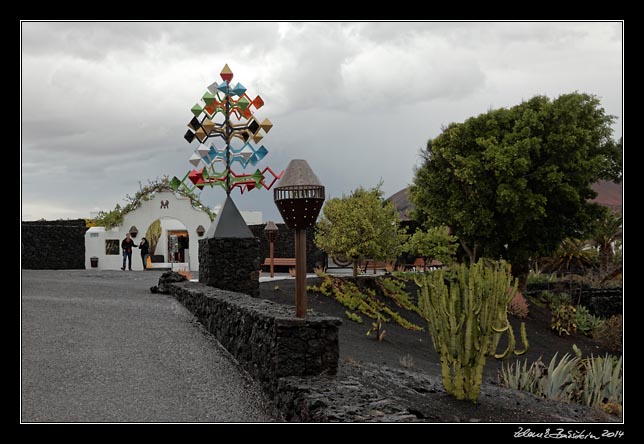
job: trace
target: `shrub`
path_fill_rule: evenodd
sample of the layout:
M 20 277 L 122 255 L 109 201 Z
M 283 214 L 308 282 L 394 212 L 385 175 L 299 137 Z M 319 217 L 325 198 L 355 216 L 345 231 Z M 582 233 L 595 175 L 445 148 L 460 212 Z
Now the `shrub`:
M 192 279 L 192 275 L 190 271 L 185 268 L 177 271 L 177 273 L 183 276 L 188 280 L 190 280 Z
M 569 294 L 565 292 L 555 293 L 548 290 L 543 290 L 537 298 L 538 301 L 552 309 L 557 307 L 561 305 L 572 305 L 572 299 Z
M 611 402 L 607 403 L 601 404 L 600 408 L 607 413 L 613 415 L 622 417 L 622 406 L 621 404 L 613 403 L 609 403 Z
M 377 283 L 384 295 L 392 300 L 397 306 L 414 312 L 421 316 L 423 314 L 415 303 L 411 299 L 409 295 L 405 290 L 405 281 L 403 280 L 386 277 L 377 279 Z
M 517 291 L 514 296 L 511 300 L 508 306 L 508 313 L 514 316 L 521 318 L 525 318 L 528 316 L 529 310 L 527 301 L 521 292 Z
M 593 337 L 603 346 L 609 350 L 612 351 L 621 353 L 622 349 L 622 340 L 623 334 L 622 325 L 623 323 L 621 315 L 615 315 L 607 320 L 593 333 Z
M 347 318 L 357 323 L 363 323 L 363 318 L 355 313 L 348 311 L 345 311 L 345 316 L 346 314 Z
M 527 277 L 527 285 L 536 284 L 548 284 L 557 281 L 556 274 L 548 274 L 541 272 L 541 270 L 537 268 L 530 270 L 530 271 Z
M 570 335 L 576 332 L 577 325 L 576 322 L 576 310 L 574 306 L 570 305 L 560 305 L 552 310 L 551 329 L 555 331 L 560 337 L 563 334 Z
M 311 286 L 307 287 L 308 291 L 318 292 L 328 297 L 332 297 L 338 302 L 350 310 L 360 313 L 372 319 L 380 319 L 380 322 L 384 323 L 388 322 L 390 318 L 404 328 L 415 331 L 422 331 L 423 328 L 411 322 L 404 318 L 397 312 L 393 310 L 383 302 L 377 299 L 376 293 L 373 289 L 365 288 L 360 289 L 356 284 L 347 280 L 326 274 L 319 286 Z M 394 296 L 386 294 L 385 287 L 380 286 L 385 294 L 390 297 L 400 306 L 405 306 L 404 303 L 413 305 L 406 294 L 404 295 L 397 293 Z M 396 286 L 395 281 L 383 280 L 389 282 L 384 285 L 390 288 L 393 294 L 396 288 L 401 291 L 401 286 Z M 348 314 L 347 315 L 350 319 L 359 322 Z M 353 315 L 360 317 L 357 313 Z
M 405 251 L 423 258 L 426 266 L 429 266 L 433 260 L 447 264 L 453 262 L 455 257 L 458 246 L 458 242 L 457 237 L 450 235 L 450 228 L 446 226 L 430 227 L 426 232 L 419 228 L 408 240 L 404 248 Z
M 406 354 L 406 355 L 399 358 L 399 362 L 402 368 L 414 368 L 415 366 L 414 358 L 410 354 Z
M 380 316 L 379 315 L 376 321 L 372 323 L 372 327 L 366 332 L 366 336 L 370 336 L 373 332 L 375 337 L 379 342 L 383 340 L 386 333 L 386 330 L 383 329 L 383 325 L 382 320 Z
M 588 309 L 584 306 L 580 305 L 576 307 L 576 318 L 577 330 L 586 336 L 593 337 L 593 332 L 603 325 L 604 320 L 599 317 L 592 315 Z

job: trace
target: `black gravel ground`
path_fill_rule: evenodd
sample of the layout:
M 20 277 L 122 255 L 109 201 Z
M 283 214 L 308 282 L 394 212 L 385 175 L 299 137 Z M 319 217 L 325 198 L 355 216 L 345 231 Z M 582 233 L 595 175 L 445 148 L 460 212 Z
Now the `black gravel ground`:
M 21 322 L 21 421 L 26 422 L 253 422 L 276 421 L 259 388 L 243 374 L 216 342 L 203 332 L 190 313 L 170 296 L 150 293 L 149 287 L 157 283 L 160 272 L 136 272 L 76 270 L 70 271 L 43 271 L 23 270 L 22 275 Z
M 331 298 L 317 293 L 308 292 L 308 307 L 317 311 L 339 317 L 344 321 L 340 329 L 340 360 L 367 362 L 386 365 L 392 367 L 420 370 L 440 377 L 440 366 L 439 355 L 434 351 L 428 331 L 413 331 L 405 329 L 396 324 L 389 323 L 384 326 L 386 333 L 383 341 L 379 342 L 371 336 L 365 336 L 373 321 L 364 316 L 362 325 L 352 321 L 345 316 L 346 308 Z M 557 351 L 559 357 L 566 353 L 573 354 L 573 343 L 585 354 L 603 355 L 607 351 L 601 348 L 591 339 L 581 335 L 559 337 L 549 328 L 550 314 L 545 308 L 530 306 L 530 315 L 524 320 L 508 316 L 517 338 L 517 348 L 522 348 L 519 336 L 520 323 L 525 321 L 530 350 L 519 359 L 533 361 L 542 356 L 547 363 Z M 260 289 L 262 298 L 285 304 L 294 304 L 294 280 L 282 280 L 274 283 L 266 282 L 261 284 Z M 494 359 L 487 359 L 484 377 L 489 382 L 495 382 L 502 362 Z M 405 318 L 421 326 L 426 327 L 424 320 L 414 313 L 402 309 L 396 308 Z M 309 278 L 306 283 L 311 286 L 319 284 L 320 278 Z M 503 350 L 506 344 L 502 340 L 499 346 L 499 352 Z M 519 357 L 510 357 L 508 361 L 515 361 Z M 409 290 L 415 291 L 414 285 L 409 285 Z M 360 279 L 372 279 L 367 277 Z
M 331 298 L 314 292 L 308 292 L 308 307 L 316 311 L 339 317 L 344 321 L 339 331 L 340 349 L 340 375 L 348 374 L 361 380 L 363 386 L 368 387 L 378 380 L 370 369 L 374 364 L 392 373 L 399 369 L 416 374 L 414 381 L 425 380 L 424 389 L 400 391 L 401 383 L 390 384 L 396 396 L 405 398 L 404 402 L 409 408 L 422 413 L 422 417 L 438 422 L 482 421 L 505 422 L 553 422 L 565 417 L 565 421 L 613 422 L 619 419 L 607 415 L 599 410 L 541 400 L 528 393 L 498 387 L 498 373 L 502 362 L 488 357 L 484 373 L 482 395 L 478 405 L 453 399 L 442 390 L 439 355 L 434 350 L 428 333 L 407 330 L 395 324 L 385 324 L 386 334 L 383 341 L 379 342 L 371 336 L 365 336 L 372 320 L 365 317 L 362 324 L 351 321 L 345 315 L 346 308 Z M 530 362 L 542 356 L 546 364 L 555 353 L 573 353 L 572 345 L 576 344 L 585 355 L 602 355 L 607 351 L 598 347 L 594 341 L 583 336 L 560 337 L 551 331 L 549 326 L 550 316 L 546 309 L 534 306 L 525 322 L 530 349 L 522 358 Z M 294 279 L 261 283 L 261 297 L 281 304 L 294 305 Z M 424 320 L 415 314 L 401 309 L 403 317 L 425 327 Z M 520 320 L 510 316 L 510 320 L 518 339 Z M 380 381 L 379 388 L 384 393 L 388 392 L 386 381 Z M 307 284 L 318 285 L 320 278 L 309 278 Z M 502 340 L 499 351 L 506 347 Z M 511 357 L 510 362 L 519 358 Z

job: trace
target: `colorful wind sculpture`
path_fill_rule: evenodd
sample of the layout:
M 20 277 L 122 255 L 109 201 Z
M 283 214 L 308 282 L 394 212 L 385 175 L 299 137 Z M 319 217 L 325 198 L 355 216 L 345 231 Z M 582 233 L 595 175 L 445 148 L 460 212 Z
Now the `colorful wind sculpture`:
M 257 146 L 273 125 L 268 118 L 262 120 L 255 117 L 251 108 L 260 109 L 265 103 L 259 95 L 252 99 L 247 95 L 245 87 L 240 83 L 232 86 L 233 73 L 226 63 L 220 74 L 222 83 L 215 82 L 208 86 L 200 101 L 190 109 L 194 116 L 188 124 L 189 128 L 184 137 L 188 143 L 200 142 L 188 161 L 196 168 L 189 171 L 181 180 L 174 176 L 169 183 L 175 191 L 181 189 L 188 193 L 194 193 L 196 189 L 202 190 L 206 186 L 221 186 L 226 192 L 228 196 L 235 187 L 242 193 L 256 189 L 270 189 L 282 175 L 283 171 L 277 174 L 268 166 L 261 169 L 257 168 L 253 173 L 237 173 L 231 167 L 236 163 L 244 169 L 250 166 L 255 167 L 269 152 L 264 145 Z

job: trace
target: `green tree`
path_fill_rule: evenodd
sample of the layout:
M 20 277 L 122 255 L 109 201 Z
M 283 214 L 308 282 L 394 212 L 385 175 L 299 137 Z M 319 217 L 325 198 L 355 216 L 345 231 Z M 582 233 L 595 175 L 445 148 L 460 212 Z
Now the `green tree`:
M 566 237 L 578 237 L 601 212 L 601 207 L 588 201 L 597 195 L 590 186 L 600 179 L 619 180 L 621 176 L 621 141 L 615 142 L 611 137 L 614 117 L 606 114 L 597 97 L 580 93 L 570 93 L 551 100 L 544 96 L 537 96 L 511 108 L 492 110 L 464 122 L 450 124 L 434 139 L 429 140 L 422 154 L 424 162 L 416 171 L 410 194 L 415 207 L 414 218 L 426 227 L 447 225 L 458 238 L 472 263 L 479 257 L 504 258 L 511 262 L 514 276 L 519 277 L 520 289 L 524 288 L 531 257 L 549 256 Z
M 322 215 L 316 226 L 315 241 L 317 246 L 331 256 L 343 256 L 353 261 L 353 275 L 357 277 L 358 261 L 367 258 L 377 260 L 385 260 L 397 257 L 401 252 L 407 237 L 404 229 L 400 227 L 398 215 L 392 203 L 384 201 L 380 185 L 371 189 L 358 188 L 349 195 L 328 200 L 323 208 Z
M 428 265 L 435 259 L 443 263 L 453 262 L 458 245 L 457 238 L 449 234 L 449 228 L 446 226 L 432 227 L 425 231 L 419 229 L 411 236 L 405 246 L 404 250 L 421 257 L 425 260 L 425 264 Z

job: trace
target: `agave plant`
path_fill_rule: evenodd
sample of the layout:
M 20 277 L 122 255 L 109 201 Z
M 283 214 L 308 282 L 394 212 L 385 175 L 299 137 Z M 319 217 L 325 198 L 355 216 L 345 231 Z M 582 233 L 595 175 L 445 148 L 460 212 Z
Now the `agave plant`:
M 601 408 L 612 414 L 621 414 L 622 394 L 622 359 L 613 356 L 582 358 L 579 348 L 572 346 L 576 356 L 564 355 L 558 363 L 556 353 L 553 357 L 547 368 L 540 358 L 529 366 L 526 359 L 523 364 L 517 361 L 514 365 L 502 366 L 499 377 L 500 383 L 509 388 L 528 391 L 540 397 L 568 402 L 573 402 Z
M 555 353 L 548 366 L 547 371 L 544 376 L 540 381 L 540 392 L 544 398 L 564 401 L 568 401 L 572 399 L 575 393 L 575 384 L 574 371 L 579 363 L 579 358 L 570 356 L 567 352 L 557 364 L 557 353 Z
M 519 360 L 514 364 L 504 365 L 501 367 L 500 378 L 500 384 L 513 389 L 527 391 L 538 395 L 540 394 L 539 381 L 543 374 L 545 366 L 540 358 L 528 366 L 527 358 L 522 365 Z
M 602 404 L 611 403 L 621 404 L 622 400 L 622 357 L 617 358 L 607 354 L 605 357 L 592 357 L 583 361 L 585 373 L 583 384 L 583 401 L 586 405 L 593 406 L 601 406 Z

